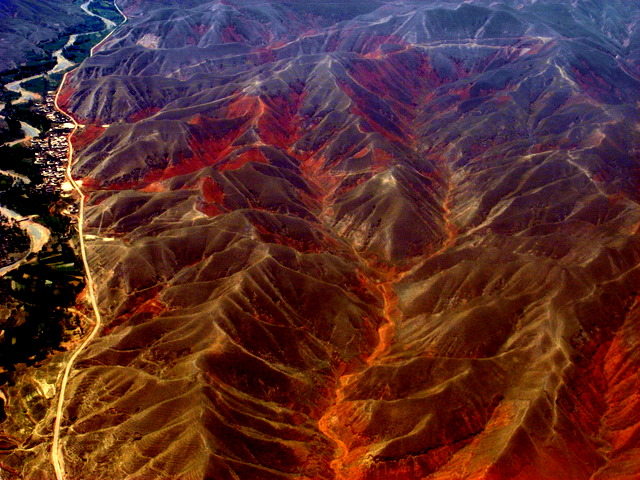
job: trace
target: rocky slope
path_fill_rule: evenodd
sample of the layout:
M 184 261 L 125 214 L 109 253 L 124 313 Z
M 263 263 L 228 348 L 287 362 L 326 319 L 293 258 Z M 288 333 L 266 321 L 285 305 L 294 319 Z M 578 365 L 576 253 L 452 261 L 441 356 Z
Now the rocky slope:
M 35 65 L 51 61 L 54 65 L 56 61 L 51 59 L 51 52 L 64 45 L 66 40 L 61 38 L 77 32 L 99 30 L 103 28 L 102 21 L 87 15 L 81 8 L 81 1 L 67 0 L 4 0 L 0 6 L 0 73 L 16 73 L 22 66 L 23 78 L 40 72 L 38 70 L 26 71 L 24 65 L 35 68 Z
M 69 479 L 289 479 L 384 480 L 505 479 L 628 480 L 640 477 L 639 333 L 640 223 L 638 18 L 640 7 L 620 0 L 468 2 L 353 2 L 319 7 L 310 2 L 189 2 L 179 9 L 167 2 L 121 2 L 130 19 L 66 81 L 60 96 L 61 105 L 85 127 L 75 134 L 75 173 L 89 193 L 86 228 L 94 237 L 88 246 L 106 326 L 82 356 L 70 382 L 63 424 L 63 450 Z M 66 352 L 25 373 L 24 383 L 10 390 L 0 461 L 4 478 L 52 479 L 48 453 L 57 369 Z

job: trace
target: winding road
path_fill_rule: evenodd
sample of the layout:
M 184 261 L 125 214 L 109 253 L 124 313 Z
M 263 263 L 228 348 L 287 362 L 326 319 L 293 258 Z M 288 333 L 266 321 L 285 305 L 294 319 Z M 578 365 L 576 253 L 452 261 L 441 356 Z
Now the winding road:
M 62 378 L 58 393 L 58 399 L 55 413 L 51 451 L 51 461 L 54 468 L 56 480 L 65 480 L 65 463 L 60 444 L 60 435 L 66 390 L 73 366 L 76 359 L 99 332 L 102 325 L 102 321 L 95 293 L 96 289 L 87 258 L 84 230 L 84 205 L 86 197 L 81 188 L 81 184 L 72 177 L 73 151 L 71 137 L 80 126 L 75 119 L 59 108 L 58 100 L 60 89 L 57 91 L 54 103 L 56 110 L 70 118 L 74 128 L 68 136 L 68 156 L 66 171 L 67 180 L 78 196 L 79 207 L 78 224 L 79 245 L 84 268 L 88 295 L 95 319 L 94 325 L 90 333 L 62 366 Z M 70 70 L 75 64 L 63 56 L 64 48 L 73 44 L 79 36 L 97 33 L 93 31 L 71 35 L 65 45 L 53 53 L 57 61 L 56 65 L 46 73 L 36 75 L 6 84 L 5 89 L 21 94 L 14 104 L 25 103 L 32 100 L 41 100 L 41 96 L 23 88 L 23 83 L 48 75 L 66 71 L 61 83 L 63 86 Z M 6 216 L 20 222 L 20 226 L 29 235 L 31 244 L 29 253 L 40 251 L 50 238 L 50 230 L 35 222 L 29 217 L 25 217 L 9 209 L 0 206 L 0 212 Z M 103 41 L 112 34 L 116 26 L 114 22 L 90 11 L 89 6 L 93 0 L 88 0 L 80 6 L 87 14 L 101 19 L 106 27 L 101 31 L 110 31 Z M 20 122 L 26 137 L 6 144 L 13 145 L 22 142 L 40 134 L 39 130 L 24 122 Z M 0 276 L 20 266 L 27 258 L 28 254 L 20 260 L 0 269 Z M 7 175 L 29 184 L 31 179 L 13 172 L 0 170 L 0 174 Z M 114 5 L 126 22 L 127 18 L 114 1 Z M 90 51 L 94 54 L 95 45 Z
M 56 480 L 65 480 L 65 463 L 60 444 L 60 432 L 63 416 L 66 390 L 73 366 L 78 357 L 87 346 L 97 335 L 102 325 L 102 321 L 95 293 L 96 289 L 87 258 L 84 229 L 84 206 L 86 197 L 81 188 L 81 184 L 72 177 L 73 149 L 71 137 L 80 126 L 75 119 L 59 108 L 58 102 L 60 89 L 57 90 L 54 103 L 56 110 L 70 118 L 74 128 L 68 136 L 68 157 L 66 171 L 67 180 L 78 196 L 79 207 L 78 224 L 79 245 L 85 273 L 87 292 L 95 319 L 94 325 L 90 333 L 62 366 L 62 378 L 58 393 L 58 399 L 54 419 L 53 434 L 51 450 L 51 461 L 54 468 Z M 76 65 L 63 56 L 64 48 L 73 44 L 79 36 L 97 33 L 93 31 L 71 35 L 65 45 L 53 53 L 57 61 L 56 65 L 46 73 L 36 75 L 6 84 L 4 88 L 21 95 L 14 103 L 18 104 L 41 99 L 40 95 L 23 88 L 23 83 L 48 75 L 66 71 L 61 84 L 65 83 L 70 68 Z M 29 217 L 25 217 L 7 208 L 0 206 L 0 213 L 19 222 L 21 227 L 30 237 L 30 252 L 38 252 L 46 244 L 50 237 L 50 230 L 35 222 Z M 116 26 L 114 22 L 90 11 L 89 6 L 92 0 L 88 0 L 80 6 L 87 14 L 101 19 L 106 27 L 102 31 L 110 31 L 103 41 L 112 34 Z M 21 123 L 25 137 L 9 144 L 10 145 L 20 143 L 40 134 L 39 130 L 25 122 Z M 0 269 L 0 276 L 20 266 L 27 258 L 28 254 L 20 260 Z M 0 170 L 0 174 L 7 175 L 29 184 L 31 179 L 13 172 Z M 126 17 L 114 1 L 114 6 L 126 21 Z M 96 47 L 91 49 L 92 55 Z
M 63 416 L 66 389 L 74 363 L 77 358 L 98 334 L 102 326 L 102 320 L 97 301 L 95 284 L 88 261 L 86 250 L 84 228 L 85 203 L 86 197 L 81 187 L 81 182 L 75 180 L 72 175 L 73 153 L 73 145 L 70 139 L 80 126 L 76 120 L 60 108 L 58 103 L 60 88 L 56 94 L 54 103 L 56 110 L 70 118 L 74 126 L 68 137 L 68 160 L 66 170 L 66 178 L 79 197 L 78 230 L 80 250 L 84 268 L 88 295 L 95 319 L 94 326 L 89 334 L 63 365 L 63 375 L 58 394 L 58 400 L 54 419 L 53 436 L 51 450 L 51 459 L 57 480 L 65 480 L 65 463 L 60 444 L 60 432 Z M 101 18 L 105 23 L 107 29 L 112 28 L 116 25 L 107 19 L 88 11 L 88 6 L 91 0 L 89 0 L 82 5 L 83 10 L 90 14 Z M 126 22 L 127 18 L 114 1 L 114 5 Z M 65 84 L 69 72 L 66 72 L 60 86 Z M 112 30 L 103 41 L 107 39 L 115 30 Z M 92 55 L 95 47 L 91 51 Z
M 8 83 L 4 87 L 9 91 L 20 94 L 20 97 L 12 103 L 18 104 L 42 100 L 42 95 L 25 89 L 22 84 L 47 75 L 60 73 L 72 67 L 76 64 L 64 57 L 63 52 L 65 48 L 74 44 L 78 37 L 95 33 L 96 31 L 72 34 L 64 46 L 52 53 L 57 62 L 55 66 L 45 73 L 38 74 Z M 0 277 L 17 268 L 24 263 L 29 253 L 37 253 L 50 237 L 50 231 L 41 225 L 33 221 L 28 217 L 24 217 L 17 213 L 5 208 L 0 205 L 0 211 L 7 217 L 20 221 L 20 226 L 30 238 L 31 246 L 30 251 L 20 260 L 4 267 L 0 268 Z M 19 144 L 39 135 L 41 131 L 25 122 L 20 122 L 24 137 L 4 144 L 8 146 Z M 81 9 L 87 14 L 101 19 L 105 25 L 104 30 L 113 30 L 116 25 L 113 21 L 91 12 L 89 6 L 93 0 L 87 0 L 81 5 Z M 28 185 L 31 181 L 26 177 L 13 172 L 0 170 L 0 174 L 20 179 Z M 126 18 L 117 6 L 116 7 L 122 16 Z
M 57 62 L 54 67 L 45 73 L 38 74 L 22 79 L 7 83 L 4 87 L 9 91 L 20 94 L 20 97 L 12 103 L 17 104 L 26 103 L 30 101 L 38 101 L 42 100 L 42 96 L 38 93 L 32 92 L 23 88 L 24 83 L 40 78 L 46 75 L 50 75 L 63 72 L 77 65 L 63 56 L 64 49 L 74 44 L 78 37 L 95 33 L 99 31 L 92 31 L 76 34 L 72 34 L 64 46 L 52 53 Z M 24 134 L 23 138 L 7 143 L 9 146 L 24 142 L 40 134 L 41 131 L 25 122 L 20 122 Z M 104 31 L 113 30 L 116 26 L 115 22 L 92 12 L 89 9 L 92 0 L 87 0 L 80 7 L 86 14 L 101 19 L 105 25 Z M 4 108 L 3 104 L 0 109 Z

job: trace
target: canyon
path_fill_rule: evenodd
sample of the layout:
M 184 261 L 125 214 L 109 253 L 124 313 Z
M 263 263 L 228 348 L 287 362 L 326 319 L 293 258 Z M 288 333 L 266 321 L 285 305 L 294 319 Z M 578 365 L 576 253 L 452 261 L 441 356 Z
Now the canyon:
M 17 381 L 3 390 L 5 418 L 0 424 L 0 473 L 3 479 L 48 479 L 382 480 L 630 480 L 640 478 L 640 303 L 640 130 L 640 5 L 619 0 L 377 1 L 338 3 L 186 0 L 177 5 L 159 0 L 117 0 L 126 18 L 61 85 L 56 104 L 78 124 L 70 138 L 73 154 L 70 172 L 82 193 L 82 231 L 88 269 L 96 287 L 81 294 L 76 308 L 88 319 L 99 320 L 80 352 L 77 343 L 22 371 Z M 54 472 L 52 453 L 63 465 Z M 71 357 L 74 365 L 61 380 Z

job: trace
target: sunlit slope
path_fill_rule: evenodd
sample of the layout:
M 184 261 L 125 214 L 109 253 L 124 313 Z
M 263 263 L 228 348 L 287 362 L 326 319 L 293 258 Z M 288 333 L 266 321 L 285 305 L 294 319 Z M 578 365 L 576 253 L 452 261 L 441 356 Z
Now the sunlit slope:
M 637 54 L 639 7 L 619 2 L 426 2 L 317 7 L 309 3 L 195 2 L 182 9 L 145 1 L 123 5 L 131 18 L 64 86 L 60 103 L 85 127 L 73 137 L 77 151 L 75 173 L 89 193 L 85 230 L 96 237 L 87 242 L 106 328 L 81 357 L 70 383 L 62 443 L 69 478 L 121 479 L 578 480 L 630 480 L 640 476 L 640 429 L 638 333 L 640 269 L 639 80 Z M 44 414 L 37 446 L 25 452 L 9 449 L 0 459 L 16 472 L 50 471 L 46 451 L 49 428 Z M 28 441 L 25 427 L 5 421 L 16 444 Z

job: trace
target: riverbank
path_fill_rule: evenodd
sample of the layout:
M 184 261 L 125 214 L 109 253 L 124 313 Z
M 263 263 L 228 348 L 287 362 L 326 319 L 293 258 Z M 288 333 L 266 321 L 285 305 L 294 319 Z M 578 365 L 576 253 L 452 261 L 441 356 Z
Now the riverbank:
M 14 96 L 8 103 L 0 104 L 0 111 L 8 115 L 13 115 L 18 118 L 20 128 L 24 136 L 3 144 L 10 147 L 27 143 L 36 150 L 36 156 L 46 180 L 46 188 L 49 192 L 58 191 L 64 175 L 64 168 L 61 164 L 66 160 L 68 146 L 66 138 L 72 126 L 65 117 L 56 111 L 53 98 L 63 74 L 71 69 L 80 61 L 90 54 L 91 47 L 96 44 L 115 28 L 116 22 L 90 10 L 93 8 L 106 9 L 100 0 L 87 0 L 80 7 L 86 14 L 101 21 L 104 29 L 71 34 L 64 44 L 56 43 L 51 44 L 59 47 L 51 54 L 57 63 L 46 71 L 12 81 L 4 85 L 5 90 Z M 26 104 L 30 118 L 41 118 L 39 128 L 24 120 Z M 122 14 L 115 8 L 111 13 L 116 17 Z M 66 57 L 65 52 L 73 56 L 73 61 Z M 15 106 L 22 106 L 23 110 L 17 110 Z M 0 269 L 0 276 L 7 271 Z M 0 198 L 0 209 L 3 205 L 2 198 Z M 48 132 L 53 126 L 54 134 Z M 41 93 L 32 88 L 37 86 Z M 31 86 L 29 90 L 26 86 Z M 44 134 L 44 138 L 39 138 Z
M 23 257 L 11 264 L 0 268 L 0 276 L 4 275 L 9 272 L 17 268 L 26 261 L 30 254 L 40 252 L 42 248 L 49 240 L 51 236 L 51 230 L 36 222 L 31 217 L 24 217 L 18 213 L 4 207 L 0 206 L 0 214 L 12 221 L 21 228 L 28 237 L 30 241 L 30 246 L 28 251 Z
M 84 268 L 80 252 L 81 240 L 76 229 L 78 220 L 78 195 L 71 192 L 65 178 L 70 145 L 67 138 L 75 125 L 55 107 L 55 93 L 63 75 L 76 65 L 64 52 L 73 52 L 74 60 L 80 60 L 90 54 L 90 49 L 113 29 L 116 23 L 91 11 L 92 0 L 82 4 L 82 10 L 92 17 L 103 19 L 104 29 L 98 31 L 76 32 L 63 42 L 58 42 L 52 56 L 56 62 L 45 71 L 8 82 L 3 98 L 7 99 L 6 105 L 12 114 L 20 109 L 42 122 L 45 128 L 22 119 L 20 125 L 25 136 L 0 146 L 0 176 L 13 178 L 14 182 L 5 181 L 0 188 L 0 214 L 5 216 L 10 224 L 18 227 L 29 237 L 29 251 L 13 263 L 0 268 L 0 309 L 3 313 L 0 317 L 0 384 L 8 379 L 11 371 L 19 364 L 32 362 L 45 357 L 50 351 L 69 339 L 68 332 L 77 330 L 78 317 L 67 309 L 75 304 L 78 295 L 85 286 Z
M 105 28 L 69 34 L 63 42 L 50 42 L 43 47 L 53 49 L 50 53 L 53 64 L 39 63 L 23 66 L 26 71 L 37 69 L 37 65 L 43 65 L 43 70 L 32 75 L 7 81 L 7 74 L 0 73 L 0 83 L 4 83 L 6 100 L 0 102 L 0 118 L 4 118 L 1 113 L 9 114 L 5 111 L 9 101 L 12 105 L 27 105 L 41 103 L 48 92 L 55 92 L 62 78 L 63 74 L 73 68 L 90 55 L 91 47 L 97 44 L 117 26 L 116 22 L 92 11 L 92 7 L 110 13 L 116 18 L 120 14 L 117 9 L 107 10 L 100 0 L 87 0 L 80 7 L 89 17 L 99 20 Z M 23 134 L 22 138 L 13 138 L 5 145 L 14 145 L 26 142 L 38 136 L 43 130 L 18 115 L 18 119 Z M 9 77 L 21 76 L 13 72 Z

